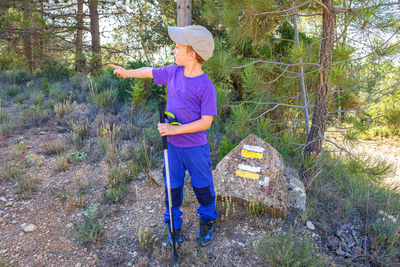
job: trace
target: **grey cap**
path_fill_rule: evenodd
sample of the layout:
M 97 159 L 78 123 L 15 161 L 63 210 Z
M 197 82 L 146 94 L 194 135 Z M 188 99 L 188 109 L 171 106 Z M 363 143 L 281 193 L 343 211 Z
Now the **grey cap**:
M 171 39 L 176 43 L 184 45 L 191 46 L 195 52 L 205 60 L 207 60 L 212 56 L 214 48 L 214 41 L 212 35 L 205 27 L 198 25 L 190 25 L 192 26 L 180 27 L 168 27 L 168 32 Z

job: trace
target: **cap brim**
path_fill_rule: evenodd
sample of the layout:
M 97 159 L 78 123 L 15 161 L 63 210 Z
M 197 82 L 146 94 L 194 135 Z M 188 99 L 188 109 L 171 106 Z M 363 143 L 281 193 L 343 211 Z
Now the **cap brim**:
M 174 27 L 168 26 L 168 33 L 171 39 L 176 43 L 184 45 L 190 45 L 189 43 L 184 36 L 183 29 L 182 27 Z

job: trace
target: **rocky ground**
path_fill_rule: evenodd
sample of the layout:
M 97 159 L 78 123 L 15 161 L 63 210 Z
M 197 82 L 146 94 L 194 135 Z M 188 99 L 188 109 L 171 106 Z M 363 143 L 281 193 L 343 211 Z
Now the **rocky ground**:
M 64 171 L 55 171 L 55 157 L 43 154 L 42 143 L 48 140 L 56 139 L 65 140 L 67 134 L 64 128 L 49 123 L 39 128 L 26 129 L 4 139 L 1 145 L 0 162 L 15 151 L 15 144 L 23 141 L 28 145 L 22 157 L 33 154 L 42 157 L 41 165 L 33 163 L 25 167 L 30 175 L 38 179 L 37 190 L 28 197 L 15 193 L 15 184 L 5 180 L 0 181 L 0 265 L 5 263 L 11 266 L 166 266 L 175 264 L 170 258 L 171 252 L 166 243 L 166 230 L 162 218 L 164 209 L 163 188 L 155 183 L 149 182 L 142 174 L 130 183 L 130 190 L 123 202 L 119 204 L 109 204 L 104 199 L 106 174 L 109 170 L 105 163 L 98 156 L 99 152 L 96 143 L 89 138 L 81 149 L 88 154 L 87 158 L 73 164 Z M 257 216 L 249 216 L 244 207 L 232 204 L 228 209 L 220 199 L 216 204 L 221 216 L 215 225 L 215 239 L 211 245 L 205 248 L 199 248 L 196 243 L 198 220 L 196 215 L 197 201 L 189 183 L 184 192 L 183 219 L 184 242 L 179 251 L 180 256 L 176 263 L 185 266 L 267 266 L 264 260 L 254 252 L 255 242 L 263 237 L 267 231 L 285 231 L 295 224 L 300 226 L 302 234 L 314 239 L 317 253 L 324 254 L 332 266 L 341 263 L 336 259 L 330 257 L 323 238 L 312 224 L 304 222 L 294 213 L 284 220 L 267 215 Z M 80 245 L 75 234 L 78 226 L 83 220 L 85 209 L 98 202 L 105 225 L 97 242 Z M 155 238 L 147 250 L 142 248 L 144 242 L 139 240 L 139 232 L 143 232 L 146 228 L 154 233 Z M 385 149 L 385 155 L 392 155 L 396 160 L 400 154 L 400 146 L 388 145 Z M 381 154 L 382 146 L 373 142 L 367 143 L 363 143 L 370 151 L 374 146 L 377 154 Z M 161 168 L 153 168 L 152 175 L 157 179 L 161 179 Z M 61 201 L 66 192 L 70 192 L 73 201 Z M 394 179 L 398 179 L 397 170 Z
M 4 139 L 0 161 L 15 152 L 15 144 L 22 141 L 27 144 L 26 151 L 20 156 L 37 155 L 43 160 L 40 165 L 33 163 L 25 166 L 31 176 L 38 179 L 37 189 L 29 197 L 15 193 L 15 185 L 9 181 L 1 180 L 0 187 L 0 262 L 14 266 L 145 266 L 168 265 L 173 264 L 170 257 L 171 252 L 166 243 L 166 229 L 162 219 L 164 209 L 163 191 L 162 187 L 153 182 L 149 182 L 142 174 L 131 183 L 130 192 L 121 204 L 111 204 L 104 201 L 105 181 L 107 166 L 95 155 L 99 152 L 90 138 L 82 149 L 88 154 L 87 158 L 73 164 L 65 171 L 55 171 L 55 157 L 43 154 L 42 143 L 49 140 L 66 138 L 65 130 L 55 125 L 48 125 L 42 127 L 29 129 Z M 294 223 L 264 215 L 260 217 L 248 215 L 244 207 L 234 206 L 229 209 L 223 209 L 221 200 L 217 203 L 221 218 L 215 224 L 215 241 L 207 248 L 199 248 L 196 243 L 196 236 L 198 228 L 198 220 L 196 215 L 197 201 L 188 180 L 189 184 L 185 187 L 183 211 L 184 242 L 179 252 L 180 256 L 178 263 L 184 265 L 261 266 L 266 264 L 254 251 L 254 242 L 261 239 L 267 230 L 285 228 Z M 85 210 L 95 203 L 99 203 L 105 225 L 99 240 L 93 243 L 80 245 L 74 233 L 83 219 Z M 139 233 L 147 228 L 152 231 L 156 238 L 146 251 L 140 248 Z M 303 233 L 318 239 L 318 234 L 304 226 Z M 151 171 L 154 178 L 161 179 L 161 167 Z M 61 201 L 68 191 L 71 201 Z

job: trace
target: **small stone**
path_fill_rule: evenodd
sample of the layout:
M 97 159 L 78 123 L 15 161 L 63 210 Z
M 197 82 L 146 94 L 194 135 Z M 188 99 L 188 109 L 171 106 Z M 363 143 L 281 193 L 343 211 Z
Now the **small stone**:
M 0 200 L 2 202 L 7 202 L 7 199 L 3 197 L 1 197 Z
M 23 230 L 28 233 L 29 232 L 34 232 L 37 228 L 35 225 L 31 224 L 30 224 L 23 229 Z
M 154 209 L 152 209 L 147 212 L 152 213 L 154 212 Z
M 132 266 L 133 265 L 130 261 L 129 263 L 128 261 L 127 266 Z
M 241 247 L 245 247 L 245 244 L 241 242 L 237 242 L 237 244 Z
M 307 221 L 306 226 L 307 228 L 313 231 L 315 230 L 315 227 L 311 221 Z
M 65 226 L 70 229 L 73 227 L 73 223 L 70 223 Z
M 4 207 L 9 207 L 13 206 L 14 203 L 12 202 L 7 202 Z
M 78 263 L 74 266 L 77 267 L 81 267 L 83 265 L 80 263 Z
M 133 257 L 135 257 L 139 254 L 136 252 L 137 251 L 133 252 Z M 166 243 L 164 243 L 163 242 L 163 247 L 164 245 L 165 244 L 166 247 Z
M 163 247 L 166 247 L 167 245 L 166 241 L 165 243 L 164 241 L 162 244 Z
M 152 222 L 151 227 L 156 227 L 157 225 L 157 223 L 153 223 Z

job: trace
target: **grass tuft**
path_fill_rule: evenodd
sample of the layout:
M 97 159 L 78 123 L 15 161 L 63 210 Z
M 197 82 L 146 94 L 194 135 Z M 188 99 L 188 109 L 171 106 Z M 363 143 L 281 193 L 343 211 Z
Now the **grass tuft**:
M 257 254 L 263 257 L 268 264 L 272 266 L 285 266 L 289 267 L 314 266 L 322 266 L 326 265 L 325 260 L 319 256 L 314 256 L 313 241 L 308 237 L 294 230 L 292 230 L 286 233 L 282 232 L 267 232 L 266 236 L 261 240 L 257 242 L 255 246 Z

